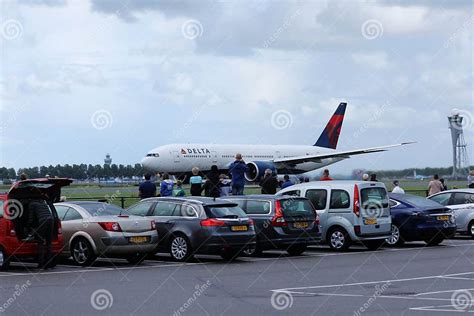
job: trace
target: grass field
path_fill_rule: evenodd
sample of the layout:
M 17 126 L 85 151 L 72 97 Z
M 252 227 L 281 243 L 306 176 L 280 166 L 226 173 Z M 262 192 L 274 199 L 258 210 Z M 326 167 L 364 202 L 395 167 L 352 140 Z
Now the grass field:
M 119 186 L 115 187 L 109 186 L 101 187 L 94 185 L 73 185 L 63 188 L 62 193 L 60 193 L 68 199 L 66 200 L 106 200 L 117 205 L 121 206 L 123 201 L 124 208 L 130 206 L 138 201 L 138 186 Z M 401 180 L 401 185 L 406 191 L 408 193 L 424 196 L 427 194 L 425 192 L 428 185 L 429 180 L 418 181 L 410 180 L 405 181 Z M 245 187 L 245 194 L 260 194 L 260 188 L 255 185 L 250 185 Z M 466 187 L 467 183 L 464 181 L 447 182 L 449 188 L 459 188 Z M 10 186 L 0 186 L 0 192 L 8 191 Z M 384 181 L 388 189 L 391 190 L 392 186 L 391 181 Z M 183 187 L 186 192 L 189 192 L 189 186 L 185 185 Z

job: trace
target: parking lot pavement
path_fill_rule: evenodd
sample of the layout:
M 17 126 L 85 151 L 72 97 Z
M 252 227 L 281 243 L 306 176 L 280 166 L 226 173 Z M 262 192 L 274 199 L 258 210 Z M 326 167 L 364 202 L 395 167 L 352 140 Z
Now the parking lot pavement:
M 89 268 L 71 266 L 64 262 L 55 269 L 40 273 L 31 265 L 14 264 L 11 271 L 0 273 L 0 311 L 9 314 L 43 315 L 69 314 L 73 315 L 102 313 L 118 315 L 143 314 L 174 315 L 230 315 L 253 314 L 271 315 L 275 314 L 316 315 L 381 315 L 424 315 L 474 312 L 473 298 L 474 292 L 474 241 L 467 238 L 445 241 L 442 246 L 427 248 L 421 243 L 411 243 L 402 248 L 368 251 L 361 247 L 355 247 L 347 253 L 333 253 L 324 246 L 313 247 L 301 257 L 290 257 L 283 252 L 269 252 L 258 258 L 243 258 L 231 263 L 225 263 L 217 257 L 205 256 L 186 264 L 172 262 L 168 256 L 162 255 L 156 256 L 137 267 L 130 266 L 125 260 L 101 260 Z

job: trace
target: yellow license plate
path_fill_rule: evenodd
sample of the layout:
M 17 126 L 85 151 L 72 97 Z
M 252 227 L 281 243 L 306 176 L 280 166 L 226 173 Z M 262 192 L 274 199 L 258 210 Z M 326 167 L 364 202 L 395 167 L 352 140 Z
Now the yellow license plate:
M 306 228 L 310 225 L 306 222 L 296 222 L 293 224 L 294 228 Z
M 148 237 L 144 236 L 138 236 L 134 237 L 130 237 L 129 241 L 132 243 L 144 243 L 148 242 Z
M 248 230 L 248 226 L 244 225 L 241 225 L 237 226 L 231 226 L 231 230 L 234 231 L 246 231 Z
M 437 216 L 437 220 L 442 221 L 449 221 L 449 216 L 445 215 L 443 216 Z
M 377 224 L 377 219 L 373 218 L 368 218 L 364 219 L 364 224 L 369 225 L 373 225 Z

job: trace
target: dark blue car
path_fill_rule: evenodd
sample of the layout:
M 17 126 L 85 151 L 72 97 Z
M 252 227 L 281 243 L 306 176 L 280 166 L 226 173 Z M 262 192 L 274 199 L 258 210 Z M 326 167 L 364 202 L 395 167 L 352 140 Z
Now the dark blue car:
M 392 236 L 386 239 L 386 243 L 390 246 L 400 246 L 406 241 L 424 241 L 430 246 L 437 245 L 441 243 L 444 239 L 453 237 L 456 232 L 456 226 L 454 216 L 450 209 L 438 203 L 419 196 L 407 194 L 401 194 L 389 193 L 392 222 Z

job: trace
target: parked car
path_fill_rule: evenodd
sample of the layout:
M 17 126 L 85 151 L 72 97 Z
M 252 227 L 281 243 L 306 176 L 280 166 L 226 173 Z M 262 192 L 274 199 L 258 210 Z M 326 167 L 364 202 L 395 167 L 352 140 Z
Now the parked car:
M 352 242 L 360 242 L 371 250 L 377 249 L 383 244 L 385 239 L 391 236 L 391 218 L 387 191 L 385 185 L 380 182 L 358 181 L 317 181 L 297 184 L 281 190 L 276 195 L 294 195 L 308 198 L 313 204 L 320 218 L 322 240 L 327 242 L 333 250 L 342 251 L 348 249 Z
M 49 265 L 50 267 L 56 265 L 57 261 L 57 255 L 62 252 L 63 243 L 63 239 L 60 220 L 52 201 L 52 197 L 56 196 L 62 187 L 70 184 L 72 180 L 60 178 L 51 179 L 42 178 L 38 179 L 32 179 L 16 182 L 7 193 L 0 193 L 0 270 L 4 270 L 8 269 L 10 262 L 24 260 L 37 259 L 37 240 L 30 235 L 32 227 L 28 227 L 28 220 L 36 205 L 46 203 L 54 218 L 54 223 L 52 243 L 52 252 L 53 258 Z
M 453 210 L 458 232 L 461 234 L 467 235 L 474 239 L 474 189 L 454 189 L 431 195 L 428 199 L 439 203 Z
M 403 194 L 389 193 L 392 221 L 392 236 L 386 239 L 386 243 L 390 246 L 400 246 L 406 241 L 424 241 L 430 246 L 440 244 L 444 239 L 453 237 L 456 232 L 456 225 L 452 211 L 436 202 L 428 200 L 422 197 L 408 194 Z
M 321 234 L 319 228 L 319 218 L 312 204 L 308 199 L 299 197 L 280 196 L 270 195 L 249 195 L 245 196 L 232 196 L 226 197 L 226 199 L 237 203 L 254 222 L 256 233 L 256 246 L 245 250 L 245 255 L 257 255 L 266 250 L 273 249 L 284 249 L 291 255 L 300 255 L 306 250 L 308 245 L 318 244 L 321 238 Z
M 158 236 L 155 224 L 153 220 L 140 217 L 127 215 L 122 208 L 106 202 L 82 201 L 64 203 L 56 203 L 55 206 L 62 223 L 64 242 L 64 255 L 72 258 L 77 265 L 86 266 L 90 265 L 99 257 L 111 257 L 126 258 L 130 263 L 139 264 L 148 254 L 155 253 L 158 243 Z
M 148 217 L 155 220 L 158 232 L 160 236 L 159 250 L 163 252 L 169 252 L 172 258 L 177 261 L 185 261 L 189 259 L 195 254 L 218 254 L 227 260 L 233 259 L 240 255 L 243 249 L 255 246 L 255 234 L 254 223 L 236 203 L 225 200 L 201 197 L 171 198 L 158 197 L 145 199 L 127 209 L 128 214 Z

